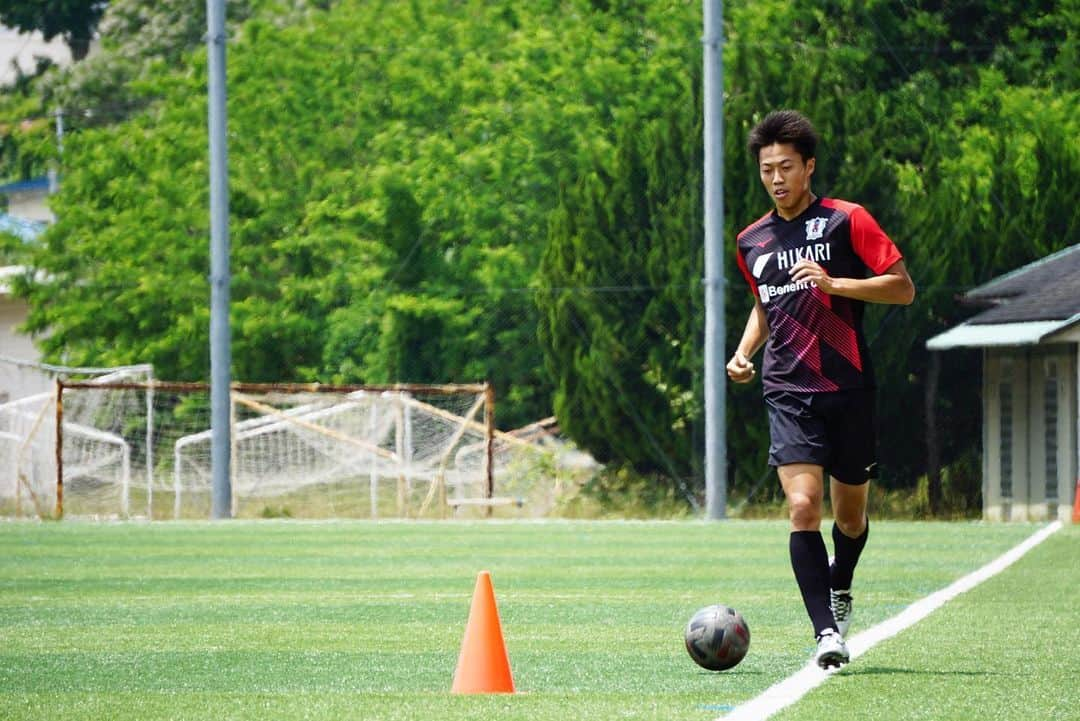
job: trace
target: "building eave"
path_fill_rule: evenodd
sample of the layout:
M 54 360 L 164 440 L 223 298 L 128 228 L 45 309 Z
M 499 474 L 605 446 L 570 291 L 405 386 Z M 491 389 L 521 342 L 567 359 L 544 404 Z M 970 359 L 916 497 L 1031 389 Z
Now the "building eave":
M 9 195 L 16 193 L 27 193 L 32 192 L 47 193 L 50 188 L 50 182 L 48 176 L 41 176 L 30 179 L 0 185 L 0 194 Z
M 1045 340 L 1052 340 L 1051 336 L 1058 334 L 1080 324 L 1080 313 L 1068 319 L 1060 320 L 1020 322 L 993 324 L 978 324 L 964 323 L 935 336 L 926 341 L 926 349 L 933 351 L 938 351 L 964 347 L 970 348 L 1020 346 L 1038 345 Z

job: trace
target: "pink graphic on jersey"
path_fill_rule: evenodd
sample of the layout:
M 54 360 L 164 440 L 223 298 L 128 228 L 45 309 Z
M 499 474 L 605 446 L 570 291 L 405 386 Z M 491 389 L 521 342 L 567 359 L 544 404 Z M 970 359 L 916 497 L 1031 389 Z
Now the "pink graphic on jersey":
M 814 332 L 781 309 L 775 309 L 775 321 L 769 330 L 777 345 L 795 348 L 794 361 L 803 376 L 796 381 L 804 391 L 815 392 L 827 392 L 839 390 L 839 386 L 823 375 L 819 341 Z
M 855 329 L 841 318 L 830 308 L 826 304 L 827 295 L 818 288 L 814 288 L 811 296 L 813 300 L 805 304 L 804 310 L 806 320 L 810 327 L 815 329 L 820 336 L 824 340 L 853 366 L 861 372 L 862 366 Z

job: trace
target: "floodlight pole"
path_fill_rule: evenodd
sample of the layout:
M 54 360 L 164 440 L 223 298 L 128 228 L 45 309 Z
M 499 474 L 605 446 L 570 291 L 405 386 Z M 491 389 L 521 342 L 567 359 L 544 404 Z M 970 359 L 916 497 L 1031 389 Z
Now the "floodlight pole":
M 706 518 L 711 519 L 725 519 L 727 490 L 726 425 L 725 330 L 724 303 L 723 220 L 724 216 L 723 193 L 723 27 L 722 0 L 704 0 L 703 68 L 704 152 L 705 335 L 704 362 Z
M 229 321 L 230 285 L 228 219 L 228 179 L 227 175 L 225 49 L 225 0 L 207 0 L 208 31 L 207 38 L 208 60 L 208 123 L 210 166 L 210 220 L 211 242 L 210 255 L 211 315 L 210 319 L 211 409 L 212 519 L 230 518 L 232 514 L 230 468 L 231 459 L 230 414 L 230 371 L 231 357 Z

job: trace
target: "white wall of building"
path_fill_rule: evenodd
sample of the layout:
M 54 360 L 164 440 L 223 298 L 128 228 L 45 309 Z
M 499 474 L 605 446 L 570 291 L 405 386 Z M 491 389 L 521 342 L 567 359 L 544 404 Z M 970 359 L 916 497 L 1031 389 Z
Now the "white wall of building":
M 49 223 L 55 222 L 55 217 L 48 205 L 49 194 L 47 188 L 12 192 L 8 193 L 8 215 L 25 220 Z
M 1070 520 L 1073 502 L 1073 494 L 1078 471 L 1078 407 L 1077 346 L 1069 343 L 1055 343 L 1051 345 L 988 349 L 984 357 L 984 517 L 989 520 L 1023 521 Z
M 39 355 L 28 336 L 17 332 L 16 328 L 27 320 L 28 308 L 24 300 L 13 298 L 0 286 L 0 356 L 29 361 L 39 361 Z M 52 382 L 48 376 L 33 369 L 0 362 L 0 403 L 50 390 Z
M 28 306 L 24 300 L 0 294 L 0 355 L 35 361 L 38 355 L 29 337 L 16 332 L 16 328 L 26 320 L 28 313 Z

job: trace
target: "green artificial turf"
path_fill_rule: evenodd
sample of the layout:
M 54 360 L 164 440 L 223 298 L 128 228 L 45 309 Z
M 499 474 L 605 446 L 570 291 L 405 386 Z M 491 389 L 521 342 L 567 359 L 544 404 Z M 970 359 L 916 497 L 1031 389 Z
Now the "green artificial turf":
M 777 721 L 856 718 L 867 721 L 1062 721 L 1080 719 L 1080 607 L 1076 598 L 1080 587 L 1080 528 L 1067 526 L 1035 548 L 1010 568 L 950 602 L 916 626 L 874 648 L 795 705 L 772 717 Z
M 519 719 L 533 721 L 584 719 L 713 719 L 805 665 L 812 650 L 811 632 L 790 571 L 786 523 L 773 521 L 679 522 L 356 522 L 232 521 L 211 523 L 0 523 L 0 719 L 437 719 Z M 1033 532 L 1035 525 L 876 522 L 857 580 L 857 632 L 994 558 Z M 491 571 L 518 694 L 456 697 L 449 692 L 478 571 Z M 737 668 L 717 675 L 695 667 L 683 648 L 682 627 L 696 609 L 719 601 L 739 608 L 752 628 L 751 652 Z M 958 673 L 925 676 L 923 657 L 888 660 L 869 654 L 829 683 L 873 685 L 867 705 L 893 686 L 950 682 L 956 694 L 994 677 L 973 676 L 1002 658 L 982 635 Z M 1006 603 L 997 603 L 980 628 L 1022 629 L 1026 619 Z M 1080 644 L 1064 657 L 1075 675 Z M 896 673 L 855 673 L 860 668 L 902 669 Z M 1045 562 L 1060 565 L 1068 555 L 1067 547 Z M 1032 653 L 1028 668 L 1042 667 L 1044 658 Z

